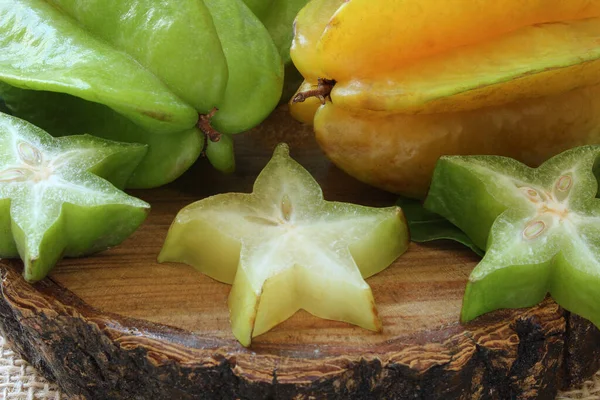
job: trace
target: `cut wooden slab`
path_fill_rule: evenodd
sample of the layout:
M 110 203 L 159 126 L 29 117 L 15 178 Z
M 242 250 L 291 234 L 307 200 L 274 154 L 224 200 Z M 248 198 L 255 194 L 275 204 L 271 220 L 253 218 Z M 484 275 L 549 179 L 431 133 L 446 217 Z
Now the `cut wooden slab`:
M 383 333 L 374 333 L 344 323 L 322 320 L 302 311 L 267 333 L 253 339 L 251 348 L 244 348 L 232 337 L 226 301 L 231 286 L 219 283 L 182 264 L 156 264 L 156 258 L 171 222 L 180 208 L 205 196 L 228 191 L 248 192 L 278 142 L 290 143 L 292 156 L 311 171 L 323 187 L 326 199 L 380 206 L 392 205 L 396 196 L 363 185 L 331 166 L 316 146 L 310 128 L 291 121 L 284 106 L 258 129 L 237 139 L 238 172 L 230 176 L 221 176 L 201 161 L 175 183 L 159 189 L 133 192 L 152 204 L 152 212 L 143 227 L 121 246 L 88 258 L 64 260 L 48 279 L 31 286 L 21 279 L 21 262 L 1 260 L 2 278 L 0 308 L 2 330 L 17 351 L 69 393 L 91 399 L 298 398 L 381 398 L 464 399 L 553 398 L 558 390 L 591 376 L 600 366 L 600 332 L 588 322 L 566 312 L 549 299 L 530 309 L 497 311 L 462 326 L 458 321 L 462 297 L 468 275 L 479 259 L 466 248 L 448 242 L 425 245 L 412 244 L 408 252 L 385 271 L 369 279 L 384 327 Z

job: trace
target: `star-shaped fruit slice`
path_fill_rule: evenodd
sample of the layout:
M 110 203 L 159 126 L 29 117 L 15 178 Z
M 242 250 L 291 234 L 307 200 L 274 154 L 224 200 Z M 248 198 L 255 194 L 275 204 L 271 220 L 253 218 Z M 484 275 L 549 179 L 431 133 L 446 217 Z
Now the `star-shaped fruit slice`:
M 430 191 L 424 207 L 447 218 L 461 229 L 481 248 L 486 250 L 485 256 L 471 273 L 463 301 L 461 320 L 468 321 L 482 314 L 498 309 L 528 307 L 540 302 L 548 292 L 559 305 L 592 321 L 596 326 L 600 325 L 600 200 L 596 198 L 598 186 L 594 172 L 600 160 L 600 146 L 586 146 L 570 150 L 554 157 L 534 170 L 512 159 L 493 156 L 444 156 L 437 164 Z
M 21 258 L 24 263 L 24 278 L 29 281 L 42 280 L 62 256 L 77 257 L 100 251 L 120 243 L 134 231 L 144 220 L 149 209 L 149 204 L 124 193 L 112 184 L 122 187 L 146 152 L 145 145 L 123 144 L 93 137 L 88 135 L 54 138 L 42 130 L 22 120 L 0 113 L 0 258 Z
M 377 332 L 381 327 L 371 290 L 364 279 L 383 270 L 408 248 L 408 231 L 403 213 L 399 207 L 375 208 L 344 203 L 324 201 L 320 186 L 307 171 L 290 157 L 287 145 L 282 144 L 277 147 L 271 160 L 257 178 L 252 194 L 230 193 L 213 196 L 191 204 L 180 211 L 171 226 L 158 260 L 188 263 L 218 281 L 233 284 L 229 297 L 230 316 L 234 335 L 245 346 L 250 345 L 251 339 L 267 331 L 302 309 L 322 318 L 348 322 Z

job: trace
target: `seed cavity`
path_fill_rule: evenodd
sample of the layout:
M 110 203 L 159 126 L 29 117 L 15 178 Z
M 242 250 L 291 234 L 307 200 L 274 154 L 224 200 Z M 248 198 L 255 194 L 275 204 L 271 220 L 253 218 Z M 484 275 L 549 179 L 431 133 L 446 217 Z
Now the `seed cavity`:
M 538 220 L 535 220 L 528 223 L 523 231 L 523 237 L 528 240 L 531 240 L 536 238 L 543 233 L 546 228 L 546 224 L 542 221 Z
M 559 178 L 555 186 L 557 190 L 561 192 L 565 192 L 569 190 L 572 186 L 573 182 L 573 180 L 571 176 L 564 175 Z
M 521 187 L 519 188 L 522 192 L 527 198 L 529 200 L 534 203 L 539 203 L 544 201 L 544 199 L 537 190 L 530 187 Z
M 31 166 L 37 167 L 41 165 L 43 160 L 42 153 L 35 147 L 25 142 L 20 142 L 17 147 L 19 155 L 23 162 Z
M 275 221 L 267 218 L 249 215 L 243 217 L 247 220 L 247 221 L 261 225 L 272 226 L 278 226 L 279 224 Z
M 281 209 L 282 215 L 285 221 L 290 221 L 293 210 L 293 208 L 291 200 L 287 194 L 285 194 L 282 199 L 281 202 Z
M 25 171 L 20 169 L 15 168 L 11 168 L 0 172 L 0 182 L 22 182 L 26 180 L 27 179 L 27 175 Z

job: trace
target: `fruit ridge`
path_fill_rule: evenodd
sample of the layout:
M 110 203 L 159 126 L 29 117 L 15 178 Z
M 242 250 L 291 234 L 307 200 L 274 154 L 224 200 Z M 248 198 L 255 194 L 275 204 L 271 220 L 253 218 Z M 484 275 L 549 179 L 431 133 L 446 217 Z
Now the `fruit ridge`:
M 248 346 L 252 338 L 265 332 L 291 316 L 300 309 L 304 309 L 319 317 L 349 322 L 373 330 L 381 329 L 371 290 L 363 279 L 383 270 L 397 257 L 405 251 L 408 245 L 408 233 L 404 216 L 399 208 L 393 207 L 379 209 L 323 200 L 321 189 L 307 171 L 289 157 L 287 145 L 279 145 L 272 159 L 258 177 L 251 194 L 229 193 L 206 198 L 181 209 L 171 227 L 158 261 L 184 262 L 213 278 L 233 285 L 229 298 L 229 304 L 233 333 L 242 344 Z
M 20 257 L 24 263 L 24 278 L 29 281 L 36 281 L 45 277 L 62 256 L 80 256 L 100 251 L 120 243 L 136 229 L 145 218 L 150 205 L 120 191 L 108 181 L 123 186 L 147 150 L 144 146 L 112 142 L 85 135 L 54 139 L 42 130 L 16 118 L 0 113 L 0 223 L 2 228 L 0 238 L 0 257 L 7 258 Z
M 501 308 L 529 307 L 537 303 L 549 292 L 559 305 L 600 325 L 600 309 L 592 293 L 600 287 L 600 200 L 596 199 L 597 181 L 593 171 L 600 156 L 600 146 L 584 146 L 567 151 L 549 160 L 536 169 L 531 169 L 511 159 L 492 156 L 444 156 L 436 168 L 430 191 L 425 203 L 426 208 L 447 218 L 462 230 L 478 245 L 486 250 L 485 256 L 472 272 L 466 289 L 461 316 L 462 321 L 469 321 L 481 314 Z

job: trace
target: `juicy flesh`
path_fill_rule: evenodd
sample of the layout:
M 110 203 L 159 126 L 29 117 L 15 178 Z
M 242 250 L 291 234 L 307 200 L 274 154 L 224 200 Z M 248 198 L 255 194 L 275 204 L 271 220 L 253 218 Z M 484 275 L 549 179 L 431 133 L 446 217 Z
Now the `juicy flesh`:
M 190 205 L 180 212 L 171 228 L 159 260 L 187 262 L 208 275 L 233 285 L 229 303 L 234 334 L 242 344 L 249 345 L 252 337 L 263 333 L 292 315 L 301 308 L 321 317 L 349 322 L 369 329 L 378 330 L 380 325 L 370 288 L 363 279 L 386 267 L 407 248 L 407 232 L 401 211 L 396 208 L 377 209 L 342 203 L 324 201 L 319 186 L 310 175 L 287 155 L 287 148 L 280 146 L 271 161 L 256 181 L 253 194 L 227 194 L 215 196 Z M 359 244 L 377 240 L 378 247 Z M 235 253 L 236 257 L 221 257 Z
M 105 240 L 107 246 L 123 240 L 145 217 L 146 203 L 125 194 L 100 177 L 88 172 L 106 159 L 125 149 L 124 145 L 111 143 L 90 137 L 79 137 L 55 139 L 46 133 L 18 119 L 0 114 L 0 201 L 9 200 L 2 212 L 10 215 L 11 227 L 0 238 L 2 257 L 15 257 L 20 255 L 25 265 L 25 279 L 41 280 L 61 255 L 78 255 L 101 250 Z M 81 221 L 73 220 L 66 221 L 65 203 L 72 208 L 72 215 L 78 214 L 82 208 L 88 209 L 87 219 L 102 213 L 101 208 L 106 207 L 108 213 L 114 216 L 102 222 L 83 220 L 87 217 L 80 216 Z M 60 230 L 76 232 L 82 227 L 78 224 L 84 225 L 88 233 L 103 232 L 104 238 L 79 238 L 83 243 L 70 243 L 70 234 Z M 88 247 L 85 241 L 97 239 L 97 243 Z M 102 223 L 112 230 L 112 234 L 103 231 Z
M 600 146 L 583 146 L 566 151 L 550 159 L 536 169 L 530 169 L 512 159 L 480 156 L 470 157 L 448 157 L 440 159 L 425 206 L 449 219 L 468 234 L 472 241 L 485 244 L 486 250 L 485 256 L 472 272 L 466 289 L 461 316 L 462 321 L 468 321 L 480 315 L 497 309 L 527 307 L 540 302 L 549 292 L 559 305 L 600 325 L 600 306 L 596 295 L 600 284 L 600 201 L 596 197 L 598 186 L 593 170 L 600 157 Z

